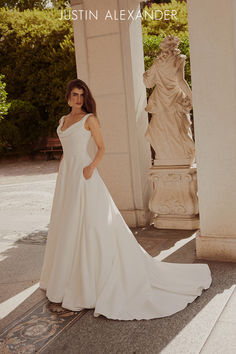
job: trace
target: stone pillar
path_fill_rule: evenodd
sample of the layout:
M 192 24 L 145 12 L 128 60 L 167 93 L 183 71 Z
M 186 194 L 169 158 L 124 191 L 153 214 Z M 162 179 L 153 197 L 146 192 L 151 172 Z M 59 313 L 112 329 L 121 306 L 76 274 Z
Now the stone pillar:
M 148 169 L 151 165 L 151 155 L 149 143 L 145 140 L 144 136 L 148 123 L 148 117 L 144 109 L 146 104 L 146 92 L 142 79 L 144 68 L 143 48 L 142 43 L 141 18 L 128 19 L 128 9 L 133 12 L 133 16 L 139 9 L 139 2 L 132 0 L 99 0 L 71 0 L 72 11 L 80 15 L 77 20 L 73 20 L 77 70 L 77 77 L 85 81 L 90 88 L 97 103 L 97 110 L 100 121 L 106 149 L 105 154 L 98 168 L 101 175 L 122 215 L 129 226 L 143 226 L 149 222 L 148 202 L 151 190 L 150 182 L 148 178 Z M 126 14 L 121 19 L 119 17 L 120 13 Z
M 196 155 L 198 171 L 198 191 L 200 215 L 200 230 L 196 242 L 198 258 L 228 261 L 236 261 L 236 52 L 235 48 L 236 38 L 236 2 L 231 0 L 220 1 L 210 0 L 188 0 L 188 9 L 190 44 L 192 83 L 196 146 Z

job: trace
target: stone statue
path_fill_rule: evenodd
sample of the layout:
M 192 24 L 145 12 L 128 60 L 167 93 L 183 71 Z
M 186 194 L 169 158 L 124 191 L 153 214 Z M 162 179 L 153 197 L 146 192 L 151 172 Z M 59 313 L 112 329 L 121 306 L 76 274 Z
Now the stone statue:
M 149 99 L 145 110 L 151 113 L 152 117 L 145 135 L 156 153 L 154 165 L 178 165 L 189 166 L 193 163 L 195 155 L 195 149 L 190 126 L 191 124 L 189 113 L 192 107 L 192 94 L 189 86 L 184 78 L 184 69 L 186 56 L 180 53 L 178 47 L 180 40 L 178 37 L 168 36 L 160 43 L 160 50 L 156 59 L 153 64 L 143 75 L 144 84 L 148 88 L 155 87 Z

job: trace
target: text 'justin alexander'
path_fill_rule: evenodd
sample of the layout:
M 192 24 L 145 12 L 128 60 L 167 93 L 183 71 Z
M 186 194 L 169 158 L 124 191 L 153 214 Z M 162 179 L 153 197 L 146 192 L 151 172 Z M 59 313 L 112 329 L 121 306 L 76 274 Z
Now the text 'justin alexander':
M 106 20 L 124 21 L 127 20 L 135 20 L 145 18 L 143 19 L 158 20 L 177 20 L 177 11 L 172 9 L 173 10 L 154 10 L 148 11 L 144 10 L 142 14 L 140 10 L 139 11 L 122 9 L 118 11 L 116 10 L 108 10 L 104 12 L 102 17 Z M 102 18 L 98 10 L 92 11 L 91 10 L 73 9 L 74 10 L 68 9 L 70 10 L 61 10 L 61 15 L 60 20 L 97 20 Z

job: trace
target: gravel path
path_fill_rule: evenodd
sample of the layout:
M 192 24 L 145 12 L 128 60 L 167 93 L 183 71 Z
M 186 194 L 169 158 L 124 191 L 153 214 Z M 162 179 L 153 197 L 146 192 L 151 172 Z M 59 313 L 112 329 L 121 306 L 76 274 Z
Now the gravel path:
M 0 167 L 0 241 L 2 246 L 2 242 L 9 240 L 14 241 L 27 235 L 31 232 L 46 231 L 48 227 L 53 196 L 55 187 L 55 183 L 59 165 L 59 160 L 52 160 L 48 161 L 27 161 L 1 162 Z

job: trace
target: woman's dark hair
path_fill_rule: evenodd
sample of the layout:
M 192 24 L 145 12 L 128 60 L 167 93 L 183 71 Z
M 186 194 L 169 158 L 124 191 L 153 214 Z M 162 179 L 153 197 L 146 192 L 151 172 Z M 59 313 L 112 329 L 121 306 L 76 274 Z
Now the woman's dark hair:
M 68 103 L 69 97 L 70 99 L 71 92 L 74 88 L 83 89 L 84 93 L 84 103 L 82 107 L 82 109 L 86 111 L 88 113 L 92 113 L 96 116 L 97 116 L 96 109 L 96 103 L 92 95 L 90 90 L 84 81 L 83 81 L 79 79 L 73 79 L 67 83 L 66 92 L 65 97 Z M 72 108 L 70 106 L 70 112 Z

